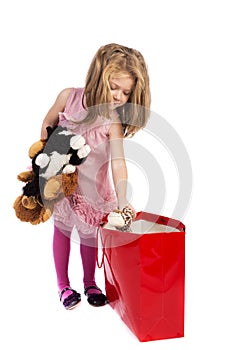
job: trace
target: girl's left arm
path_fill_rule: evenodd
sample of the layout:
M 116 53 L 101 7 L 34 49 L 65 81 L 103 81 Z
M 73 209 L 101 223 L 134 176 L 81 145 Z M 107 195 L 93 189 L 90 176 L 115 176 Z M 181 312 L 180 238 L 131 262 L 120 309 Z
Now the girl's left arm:
M 135 213 L 135 209 L 131 206 L 126 197 L 127 193 L 127 187 L 128 175 L 123 146 L 123 129 L 121 123 L 117 122 L 112 124 L 109 131 L 109 135 L 111 148 L 111 164 L 113 180 L 116 193 L 118 201 L 118 208 L 121 210 L 127 206 L 131 208 Z

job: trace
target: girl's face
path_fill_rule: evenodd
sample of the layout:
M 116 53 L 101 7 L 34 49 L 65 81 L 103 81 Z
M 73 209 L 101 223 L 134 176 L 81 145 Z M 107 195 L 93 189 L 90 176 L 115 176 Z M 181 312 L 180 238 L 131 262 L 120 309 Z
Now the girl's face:
M 114 109 L 123 105 L 127 102 L 133 89 L 134 83 L 133 79 L 128 75 L 124 75 L 120 76 L 113 76 L 111 77 L 109 82 L 113 105 Z

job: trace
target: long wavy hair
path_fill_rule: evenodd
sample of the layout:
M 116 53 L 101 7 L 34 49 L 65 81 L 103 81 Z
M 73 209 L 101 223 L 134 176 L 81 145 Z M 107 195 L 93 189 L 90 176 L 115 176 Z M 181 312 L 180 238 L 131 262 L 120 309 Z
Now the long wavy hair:
M 124 137 L 133 136 L 137 131 L 145 126 L 148 120 L 150 113 L 151 93 L 150 95 L 149 77 L 145 61 L 141 53 L 137 50 L 120 45 L 112 43 L 99 48 L 90 65 L 86 78 L 84 93 L 86 105 L 88 109 L 87 117 L 82 121 L 90 123 L 95 121 L 98 115 L 100 115 L 106 118 L 110 118 L 109 104 L 112 100 L 111 90 L 109 82 L 112 77 L 128 76 L 132 78 L 134 82 L 132 91 L 126 104 L 117 109 L 124 131 Z

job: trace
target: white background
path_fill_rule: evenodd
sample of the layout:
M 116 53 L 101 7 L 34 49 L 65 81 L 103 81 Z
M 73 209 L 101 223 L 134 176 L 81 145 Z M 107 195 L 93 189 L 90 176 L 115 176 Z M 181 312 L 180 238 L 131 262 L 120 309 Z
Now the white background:
M 87 349 L 150 349 L 189 350 L 215 346 L 229 349 L 233 347 L 232 332 L 233 295 L 232 270 L 232 167 L 232 129 L 230 125 L 233 109 L 233 64 L 232 37 L 233 29 L 231 1 L 186 0 L 140 1 L 71 1 L 49 1 L 10 0 L 2 2 L 0 12 L 1 54 L 1 182 L 1 205 L 0 209 L 1 227 L 0 262 L 1 274 L 0 287 L 1 349 L 74 349 L 83 347 Z M 114 41 L 135 48 L 142 52 L 148 64 L 151 81 L 152 99 L 152 109 L 168 121 L 176 130 L 183 141 L 191 159 L 194 178 L 192 199 L 183 221 L 187 227 L 186 244 L 186 318 L 184 338 L 140 343 L 109 306 L 100 309 L 90 308 L 84 297 L 80 306 L 71 312 L 64 310 L 58 299 L 52 255 L 52 226 L 51 221 L 34 227 L 26 223 L 21 223 L 15 218 L 12 206 L 14 199 L 20 194 L 21 184 L 17 182 L 16 175 L 28 165 L 27 148 L 39 138 L 41 121 L 60 90 L 66 87 L 83 86 L 86 73 L 93 55 L 100 46 Z M 82 273 L 78 245 L 74 243 L 71 254 L 71 272 L 72 286 L 82 292 Z M 97 275 L 100 285 L 104 287 L 103 270 L 98 270 Z M 164 208 L 164 214 L 171 214 Z

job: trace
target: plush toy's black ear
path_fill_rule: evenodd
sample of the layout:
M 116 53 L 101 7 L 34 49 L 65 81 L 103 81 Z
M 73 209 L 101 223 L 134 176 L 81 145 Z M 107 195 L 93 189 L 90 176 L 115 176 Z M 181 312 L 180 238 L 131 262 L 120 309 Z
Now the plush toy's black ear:
M 50 126 L 46 127 L 47 133 L 47 141 L 49 139 L 51 135 L 55 130 L 57 127 L 58 126 L 53 127 Z

